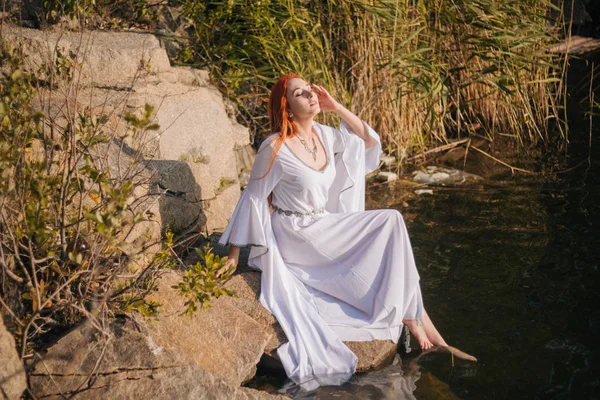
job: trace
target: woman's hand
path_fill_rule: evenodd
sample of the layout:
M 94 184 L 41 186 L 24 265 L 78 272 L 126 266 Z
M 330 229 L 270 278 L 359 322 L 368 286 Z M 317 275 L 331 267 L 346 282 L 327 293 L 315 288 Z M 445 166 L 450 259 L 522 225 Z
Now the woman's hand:
M 225 263 L 216 273 L 216 277 L 220 277 L 223 274 L 229 271 L 232 273 L 237 269 L 237 262 L 236 260 L 232 258 L 228 258 Z
M 368 129 L 361 119 L 336 101 L 333 98 L 323 87 L 315 84 L 310 85 L 314 90 L 316 94 L 322 110 L 334 112 L 347 123 L 355 134 L 365 141 L 365 148 L 368 149 L 376 145 L 377 141 L 368 133 Z
M 315 84 L 311 84 L 311 86 L 317 95 L 317 98 L 319 102 L 320 108 L 325 111 L 330 111 L 334 112 L 338 110 L 341 106 L 329 93 L 328 91 L 321 86 Z

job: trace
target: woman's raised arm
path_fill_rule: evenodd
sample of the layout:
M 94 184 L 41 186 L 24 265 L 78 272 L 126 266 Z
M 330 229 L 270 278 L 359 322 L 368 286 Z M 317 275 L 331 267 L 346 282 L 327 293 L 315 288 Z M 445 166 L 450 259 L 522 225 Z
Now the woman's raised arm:
M 330 111 L 336 113 L 343 120 L 344 120 L 354 133 L 365 141 L 365 148 L 368 149 L 376 145 L 377 141 L 368 133 L 368 129 L 364 122 L 357 116 L 338 102 L 334 100 L 327 90 L 321 86 L 313 84 L 312 87 L 314 88 L 318 98 L 321 109 L 325 111 Z

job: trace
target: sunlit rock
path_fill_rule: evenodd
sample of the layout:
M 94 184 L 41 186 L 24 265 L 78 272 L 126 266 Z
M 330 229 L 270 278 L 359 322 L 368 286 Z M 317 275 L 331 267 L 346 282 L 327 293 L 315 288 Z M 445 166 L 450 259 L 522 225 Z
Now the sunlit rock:
M 423 170 L 418 170 L 413 172 L 412 180 L 415 182 L 424 184 L 449 186 L 482 181 L 484 179 L 477 175 L 468 173 L 457 169 L 430 166 Z

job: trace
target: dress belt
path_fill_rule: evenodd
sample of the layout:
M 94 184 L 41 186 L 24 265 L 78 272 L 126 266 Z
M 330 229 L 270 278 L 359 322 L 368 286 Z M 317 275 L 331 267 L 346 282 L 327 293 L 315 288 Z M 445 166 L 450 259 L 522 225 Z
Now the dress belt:
M 287 210 L 282 209 L 275 205 L 276 204 L 271 204 L 272 206 L 278 213 L 288 215 L 295 215 L 300 217 L 305 216 L 309 216 L 313 217 L 317 214 L 323 213 L 326 210 L 323 208 L 317 209 L 306 213 L 302 213 L 297 211 Z

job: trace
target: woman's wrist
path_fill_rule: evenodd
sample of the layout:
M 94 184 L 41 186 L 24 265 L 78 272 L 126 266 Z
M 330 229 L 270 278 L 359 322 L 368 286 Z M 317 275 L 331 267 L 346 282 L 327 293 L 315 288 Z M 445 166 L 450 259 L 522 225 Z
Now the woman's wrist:
M 340 113 L 344 108 L 344 106 L 340 103 L 336 102 L 336 103 L 332 111 L 334 113 L 340 115 Z

